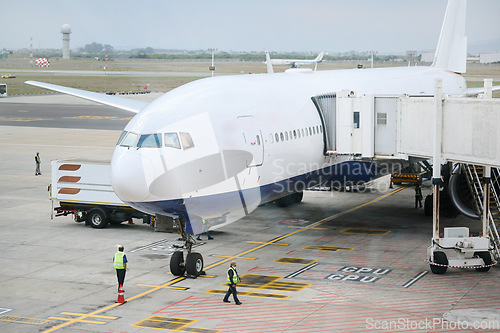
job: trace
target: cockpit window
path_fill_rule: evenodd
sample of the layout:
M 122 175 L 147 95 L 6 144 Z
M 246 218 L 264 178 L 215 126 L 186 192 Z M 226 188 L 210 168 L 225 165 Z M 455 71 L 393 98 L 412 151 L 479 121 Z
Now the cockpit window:
M 137 140 L 138 136 L 137 134 L 130 132 L 128 133 L 127 133 L 125 137 L 122 141 L 120 145 L 121 146 L 129 147 L 133 147 L 135 144 Z
M 183 149 L 188 149 L 194 147 L 194 144 L 191 137 L 189 133 L 181 132 L 179 134 L 182 144 Z
M 121 135 L 117 143 L 117 145 L 120 145 L 128 132 L 127 131 L 123 131 L 121 134 Z
M 179 140 L 177 133 L 165 133 L 164 137 L 165 143 L 165 147 L 169 147 L 178 149 L 182 149 L 181 148 Z
M 161 138 L 160 134 L 143 134 L 139 139 L 137 146 L 139 148 L 146 148 L 144 147 L 151 148 L 160 148 L 162 144 L 161 143 Z

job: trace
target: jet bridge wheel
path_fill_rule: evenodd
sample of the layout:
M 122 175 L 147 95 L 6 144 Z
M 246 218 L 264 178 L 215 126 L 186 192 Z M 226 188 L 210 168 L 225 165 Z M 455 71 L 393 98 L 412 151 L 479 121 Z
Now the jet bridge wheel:
M 481 252 L 476 252 L 474 253 L 474 257 L 478 257 L 482 259 L 483 259 L 485 265 L 491 265 L 492 261 L 490 253 L 487 251 L 479 251 Z M 481 267 L 479 268 L 475 268 L 476 271 L 481 272 L 485 272 L 489 271 L 491 267 Z
M 175 276 L 183 276 L 186 268 L 184 263 L 183 252 L 184 251 L 177 251 L 172 254 L 170 262 L 170 269 L 171 273 Z
M 435 251 L 434 254 L 433 262 L 437 264 L 446 265 L 448 265 L 448 260 L 445 253 L 441 251 Z M 435 274 L 442 274 L 446 273 L 448 267 L 444 266 L 439 266 L 430 264 L 431 271 Z
M 204 265 L 203 258 L 201 254 L 196 252 L 192 252 L 187 255 L 186 262 L 186 270 L 187 274 L 192 276 L 196 276 L 196 277 L 202 274 L 203 274 L 203 267 Z

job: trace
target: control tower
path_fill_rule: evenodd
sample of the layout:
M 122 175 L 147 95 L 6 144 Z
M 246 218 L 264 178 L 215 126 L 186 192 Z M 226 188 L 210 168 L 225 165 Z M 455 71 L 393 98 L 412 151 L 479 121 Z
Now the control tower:
M 63 59 L 70 59 L 70 50 L 69 43 L 70 39 L 71 27 L 67 24 L 63 24 L 61 28 L 61 32 L 63 35 Z

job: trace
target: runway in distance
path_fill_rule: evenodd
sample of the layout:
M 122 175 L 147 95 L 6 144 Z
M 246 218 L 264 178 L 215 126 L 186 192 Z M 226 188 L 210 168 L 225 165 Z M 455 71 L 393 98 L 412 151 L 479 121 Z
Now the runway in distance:
M 194 81 L 171 91 L 149 104 L 137 101 L 38 82 L 28 81 L 32 85 L 65 93 L 137 113 L 126 126 L 115 148 L 111 165 L 112 186 L 120 199 L 131 206 L 148 214 L 178 217 L 183 227 L 184 250 L 172 256 L 170 267 L 173 275 L 199 275 L 203 268 L 203 257 L 190 250 L 194 241 L 190 235 L 201 233 L 207 225 L 211 228 L 233 222 L 248 214 L 262 204 L 273 201 L 282 206 L 300 202 L 305 188 L 333 181 L 355 182 L 371 180 L 378 175 L 377 166 L 369 161 L 356 161 L 348 152 L 336 150 L 336 146 L 351 137 L 343 137 L 326 126 L 324 117 L 318 105 L 319 101 L 342 91 L 353 91 L 356 95 L 371 94 L 433 95 L 435 78 L 441 78 L 444 94 L 455 96 L 466 96 L 480 91 L 468 91 L 464 77 L 458 74 L 465 72 L 466 54 L 465 19 L 466 0 L 449 0 L 433 64 L 429 67 L 409 67 L 318 71 L 229 76 L 219 76 Z

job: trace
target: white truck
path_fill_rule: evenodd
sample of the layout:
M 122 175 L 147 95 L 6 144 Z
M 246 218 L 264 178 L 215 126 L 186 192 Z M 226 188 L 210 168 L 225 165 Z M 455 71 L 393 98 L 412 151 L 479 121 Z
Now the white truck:
M 136 210 L 130 207 L 120 200 L 115 193 L 111 185 L 110 170 L 110 161 L 64 160 L 53 160 L 51 163 L 51 183 L 49 187 L 50 197 L 56 216 L 66 216 L 72 213 L 76 222 L 82 222 L 95 228 L 105 228 L 109 223 L 114 224 L 118 224 L 136 218 L 143 219 L 144 223 L 152 224 L 154 217 Z M 55 202 L 59 202 L 59 207 L 54 207 Z

